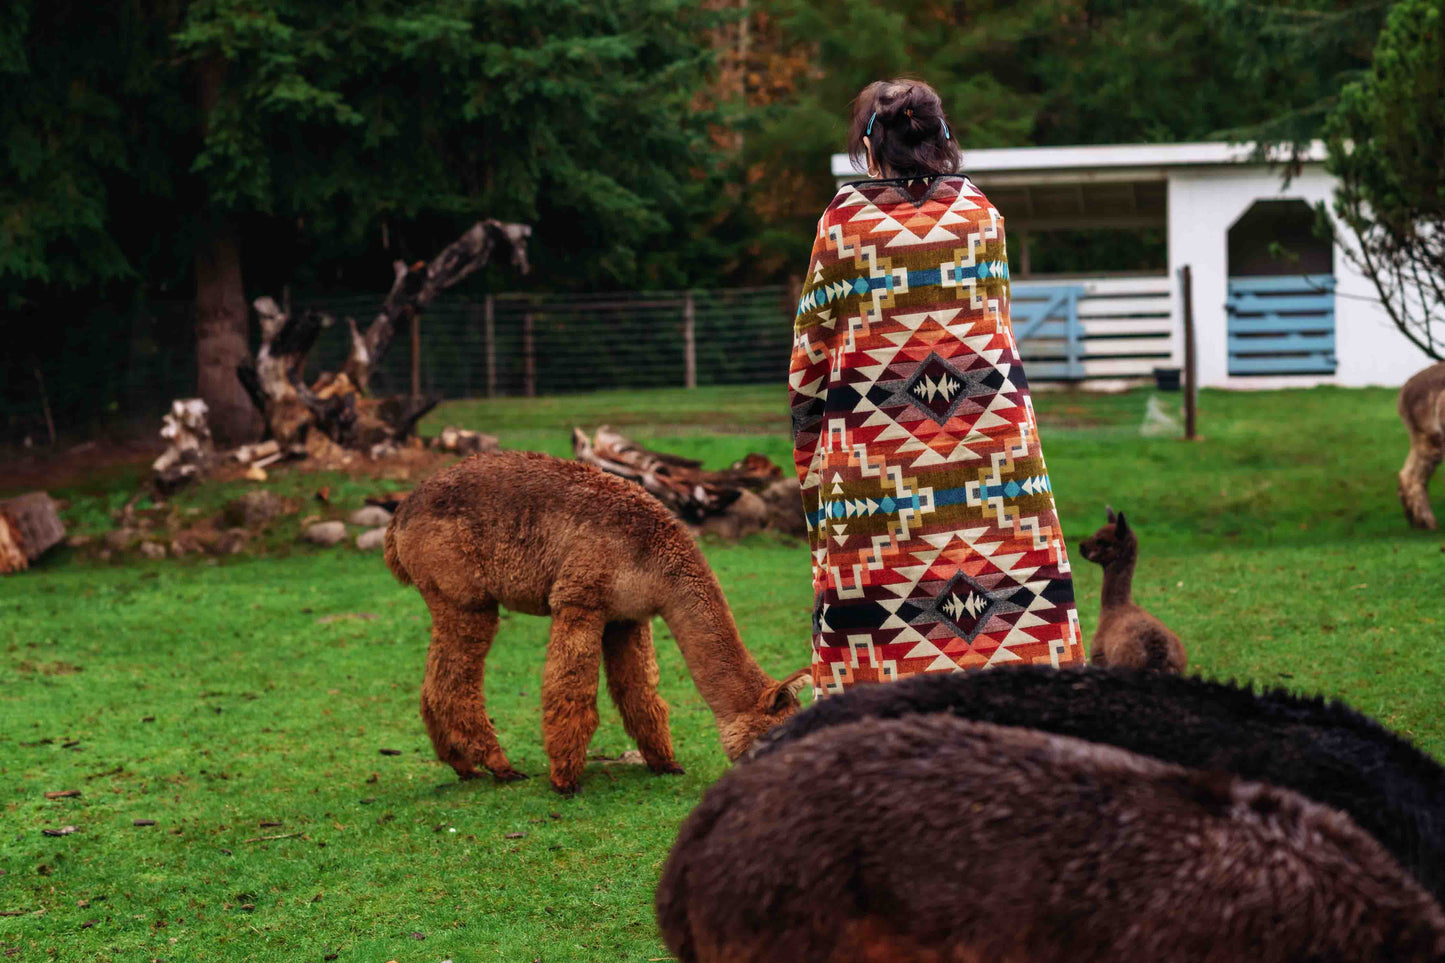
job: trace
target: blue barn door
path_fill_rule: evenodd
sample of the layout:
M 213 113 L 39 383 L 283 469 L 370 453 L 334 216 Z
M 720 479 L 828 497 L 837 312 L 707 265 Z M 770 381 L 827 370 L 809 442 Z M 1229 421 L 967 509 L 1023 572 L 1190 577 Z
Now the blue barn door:
M 1228 371 L 1229 375 L 1334 374 L 1337 364 L 1335 349 L 1335 279 L 1332 275 L 1318 275 L 1231 277 L 1228 282 Z

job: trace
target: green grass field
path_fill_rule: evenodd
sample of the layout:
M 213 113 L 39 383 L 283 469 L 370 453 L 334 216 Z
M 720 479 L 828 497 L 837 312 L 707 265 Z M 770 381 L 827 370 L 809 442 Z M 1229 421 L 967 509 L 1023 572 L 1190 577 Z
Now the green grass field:
M 64 549 L 32 572 L 0 581 L 0 959 L 24 960 L 648 961 L 667 958 L 652 921 L 651 891 L 678 824 L 725 765 L 709 715 L 665 635 L 659 632 L 663 684 L 685 777 L 654 777 L 636 766 L 591 764 L 580 796 L 566 801 L 549 792 L 540 742 L 539 682 L 546 622 L 526 616 L 506 616 L 488 664 L 488 703 L 514 765 L 539 777 L 520 784 L 460 783 L 433 757 L 416 709 L 429 621 L 416 592 L 393 583 L 377 554 L 296 547 L 281 528 L 261 556 L 105 565 Z M 1143 548 L 1135 595 L 1185 639 L 1194 671 L 1343 696 L 1438 755 L 1445 754 L 1445 722 L 1440 717 L 1443 539 L 1404 526 L 1393 477 L 1406 450 L 1391 391 L 1316 390 L 1203 395 L 1199 443 L 1140 437 L 1147 396 L 1037 395 L 1048 464 L 1071 547 L 1101 523 L 1105 502 L 1128 511 Z M 786 410 L 779 390 L 744 388 L 452 404 L 429 419 L 498 433 L 506 445 L 567 453 L 571 425 L 608 422 L 647 442 L 722 465 L 753 449 L 787 463 Z M 753 653 L 776 676 L 808 662 L 809 558 L 803 544 L 759 535 L 742 544 L 706 546 Z M 98 529 L 134 476 L 118 471 L 64 489 L 74 527 Z M 1074 554 L 1085 631 L 1097 620 L 1099 571 Z M 613 757 L 631 747 L 609 705 L 591 751 Z M 176 500 L 200 512 L 234 491 L 201 489 Z M 279 473 L 276 487 L 301 495 L 317 479 Z M 338 480 L 337 497 L 358 497 L 366 485 Z M 48 801 L 43 793 L 68 788 L 83 795 Z M 41 831 L 74 825 L 76 833 L 52 838 Z

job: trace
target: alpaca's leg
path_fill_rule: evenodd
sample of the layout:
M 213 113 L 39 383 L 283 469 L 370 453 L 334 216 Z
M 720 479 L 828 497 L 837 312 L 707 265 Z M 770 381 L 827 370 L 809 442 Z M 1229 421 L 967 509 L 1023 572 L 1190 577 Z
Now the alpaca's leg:
M 597 692 L 605 616 L 598 609 L 569 606 L 560 607 L 554 604 L 550 639 L 547 650 L 542 689 L 544 745 L 549 759 L 551 783 L 554 789 L 566 795 L 579 790 L 587 746 L 598 725 Z
M 1411 448 L 1399 475 L 1399 495 L 1408 520 L 1415 527 L 1434 530 L 1437 525 L 1430 506 L 1427 486 L 1432 475 L 1445 454 L 1442 450 L 1441 438 L 1421 432 L 1411 431 Z
M 437 595 L 426 599 L 432 614 L 432 639 L 428 654 L 421 698 L 421 713 L 438 758 L 450 765 L 463 780 L 480 776 L 476 766 L 483 766 L 499 780 L 510 781 L 527 777 L 512 768 L 496 737 L 494 727 L 486 711 L 483 688 L 485 659 L 498 626 L 497 604 L 492 600 L 479 607 L 463 608 Z
M 650 623 L 645 621 L 610 623 L 603 634 L 603 651 L 609 693 L 620 714 L 625 730 L 635 742 L 650 768 L 658 773 L 681 774 L 685 770 L 675 762 L 668 721 L 668 706 L 658 693 L 659 674 Z

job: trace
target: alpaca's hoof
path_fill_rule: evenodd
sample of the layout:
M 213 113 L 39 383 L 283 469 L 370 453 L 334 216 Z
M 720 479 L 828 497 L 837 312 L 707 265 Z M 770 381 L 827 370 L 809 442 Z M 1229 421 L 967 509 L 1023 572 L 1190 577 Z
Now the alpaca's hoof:
M 681 775 L 685 774 L 685 769 L 680 765 L 674 761 L 665 762 L 649 766 L 652 772 L 664 775 Z
M 494 779 L 499 782 L 513 782 L 531 778 L 526 774 L 511 768 L 505 768 L 507 769 L 495 770 L 491 773 Z

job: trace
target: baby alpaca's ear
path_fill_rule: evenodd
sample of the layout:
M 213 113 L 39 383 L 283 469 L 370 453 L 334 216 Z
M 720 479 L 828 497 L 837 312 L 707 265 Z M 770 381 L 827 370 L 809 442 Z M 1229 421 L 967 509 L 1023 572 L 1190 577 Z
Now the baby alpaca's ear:
M 1128 534 L 1130 530 L 1124 512 L 1119 512 L 1116 516 L 1116 536 L 1122 537 Z
M 1111 524 L 1116 522 L 1116 515 L 1111 506 L 1106 505 L 1106 521 Z
M 771 714 L 779 713 L 791 708 L 796 708 L 800 706 L 798 694 L 811 678 L 811 668 L 803 668 L 792 673 L 782 681 L 764 691 L 761 703 L 765 711 Z

